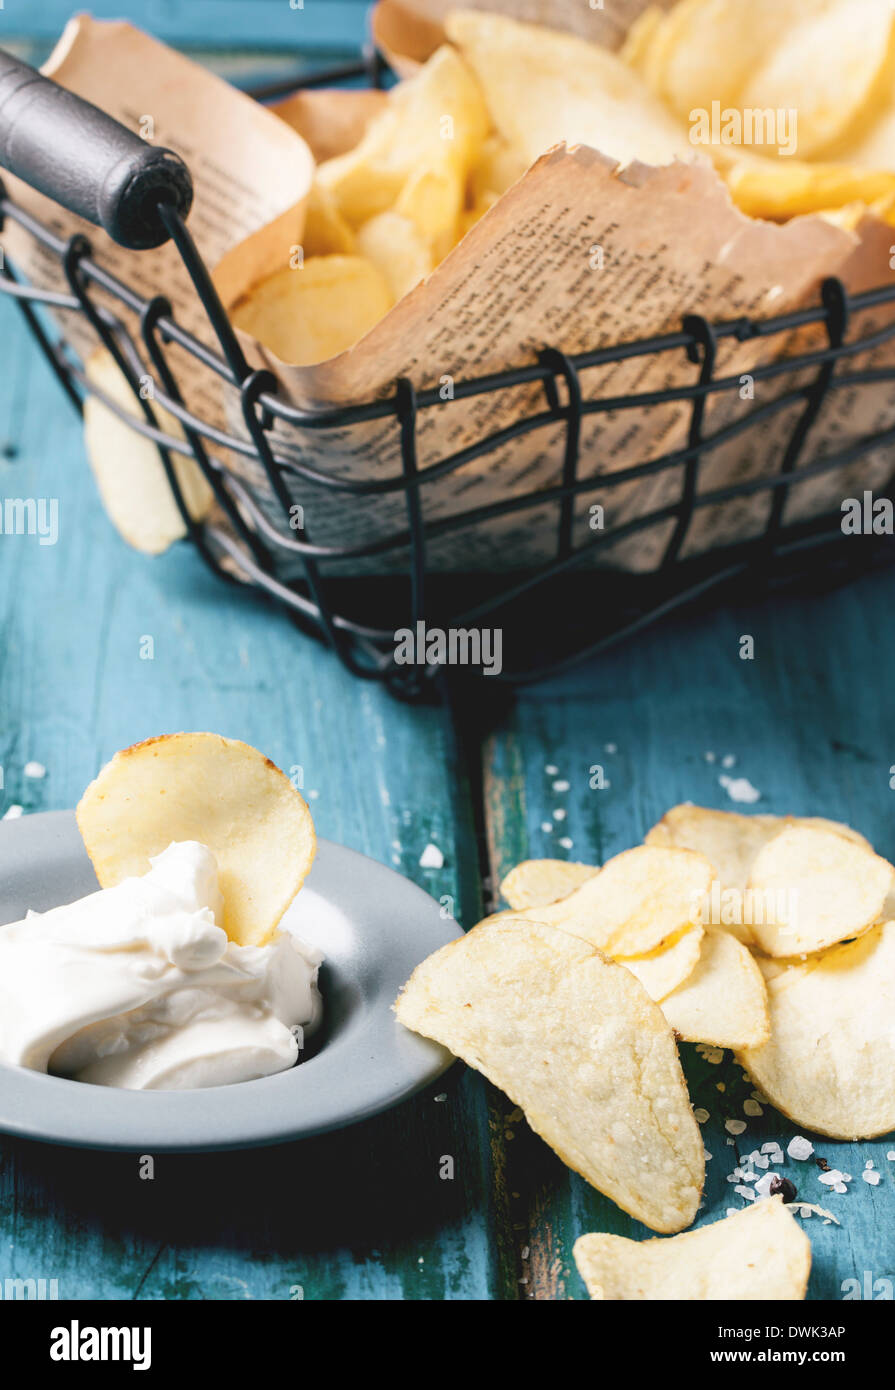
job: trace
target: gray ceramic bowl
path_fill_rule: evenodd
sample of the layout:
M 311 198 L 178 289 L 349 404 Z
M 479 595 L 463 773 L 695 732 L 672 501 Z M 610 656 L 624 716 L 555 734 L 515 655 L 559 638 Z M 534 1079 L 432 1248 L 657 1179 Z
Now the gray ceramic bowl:
M 332 1130 L 372 1116 L 400 1102 L 444 1072 L 453 1060 L 445 1050 L 404 1030 L 390 1010 L 400 987 L 420 960 L 461 933 L 453 921 L 442 919 L 437 902 L 400 875 L 353 851 L 322 840 L 310 877 L 282 924 L 326 952 L 321 982 L 325 1013 L 323 1027 L 310 1043 L 308 1059 L 290 1071 L 261 1080 L 221 1087 L 183 1091 L 136 1092 L 90 1085 L 0 1065 L 0 1130 L 30 1138 L 77 1146 L 157 1152 L 245 1147 L 297 1139 Z M 0 822 L 0 924 L 21 919 L 29 907 L 41 911 L 93 892 L 98 886 L 71 812 L 54 812 Z

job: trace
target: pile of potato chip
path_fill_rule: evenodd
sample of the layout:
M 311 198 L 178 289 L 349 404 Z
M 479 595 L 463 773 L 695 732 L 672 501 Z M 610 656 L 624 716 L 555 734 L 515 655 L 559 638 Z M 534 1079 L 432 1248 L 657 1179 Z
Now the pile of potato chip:
M 895 1129 L 895 869 L 852 829 L 824 819 L 732 813 L 677 805 L 647 834 L 645 842 L 596 867 L 551 860 L 528 861 L 511 870 L 500 887 L 510 909 L 487 919 L 418 967 L 395 1004 L 405 1026 L 439 1041 L 501 1088 L 564 1161 L 630 1214 L 659 1232 L 680 1232 L 695 1219 L 704 1177 L 704 1151 L 678 1059 L 677 1039 L 731 1049 L 764 1097 L 801 1127 L 840 1139 L 871 1138 Z M 594 1297 L 714 1297 L 718 1293 L 655 1292 L 676 1268 L 667 1242 L 657 1251 L 612 1237 L 586 1236 L 575 1253 Z M 706 1289 L 716 1287 L 699 1260 L 724 1275 L 714 1226 L 687 1237 L 679 1257 Z M 804 1297 L 806 1246 L 784 1227 L 781 1285 L 791 1292 L 745 1292 L 742 1297 Z M 779 1231 L 780 1216 L 730 1218 L 748 1248 Z M 632 1277 L 652 1293 L 602 1292 L 610 1265 L 622 1288 L 628 1259 Z
M 575 35 L 477 10 L 451 12 L 443 22 L 447 40 L 414 76 L 396 85 L 353 149 L 319 163 L 308 208 L 302 272 L 284 266 L 250 290 L 232 310 L 234 322 L 287 362 L 303 366 L 322 361 L 353 345 L 436 266 L 542 154 L 561 142 L 590 145 L 622 165 L 711 158 L 744 212 L 778 220 L 816 211 L 852 227 L 868 207 L 889 221 L 895 201 L 895 13 L 887 0 L 684 0 L 668 11 L 653 5 L 637 20 L 620 55 Z M 730 143 L 746 113 L 797 120 L 794 152 L 764 142 L 770 126 L 755 122 L 753 144 Z M 693 143 L 694 116 L 720 110 L 713 141 Z

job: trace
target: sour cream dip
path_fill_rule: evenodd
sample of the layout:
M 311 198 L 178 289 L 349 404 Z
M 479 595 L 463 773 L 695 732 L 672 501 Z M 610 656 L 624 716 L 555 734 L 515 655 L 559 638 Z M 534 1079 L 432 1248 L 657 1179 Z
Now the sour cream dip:
M 305 1037 L 321 1020 L 322 1004 L 316 981 L 323 954 L 286 933 L 265 946 L 238 946 L 215 922 L 223 914 L 215 856 L 202 843 L 173 843 L 152 861 L 150 872 L 44 913 L 29 913 L 24 920 L 0 927 L 0 1062 L 91 1083 L 133 1089 L 182 1089 L 223 1085 L 265 1077 L 295 1064 Z

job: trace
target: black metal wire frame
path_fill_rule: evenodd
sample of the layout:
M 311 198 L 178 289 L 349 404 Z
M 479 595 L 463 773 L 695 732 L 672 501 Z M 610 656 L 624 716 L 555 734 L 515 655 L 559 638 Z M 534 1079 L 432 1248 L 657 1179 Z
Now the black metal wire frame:
M 0 269 L 0 291 L 16 299 L 41 349 L 78 410 L 89 391 L 137 432 L 155 443 L 189 538 L 212 570 L 227 580 L 253 584 L 287 608 L 300 627 L 324 640 L 357 677 L 384 680 L 405 699 L 422 694 L 440 668 L 395 664 L 395 630 L 434 620 L 426 555 L 431 540 L 508 515 L 554 504 L 558 515 L 554 558 L 456 610 L 438 600 L 437 625 L 444 630 L 520 623 L 524 635 L 496 680 L 529 684 L 566 669 L 714 589 L 742 578 L 802 575 L 827 566 L 830 549 L 849 573 L 877 560 L 881 541 L 851 537 L 843 548 L 840 511 L 798 524 L 784 524 L 785 502 L 793 486 L 843 467 L 882 447 L 895 447 L 895 428 L 859 439 L 845 448 L 802 462 L 823 404 L 834 391 L 895 381 L 895 366 L 837 373 L 836 367 L 895 338 L 895 324 L 846 343 L 847 326 L 857 315 L 895 302 L 895 284 L 850 297 L 839 280 L 825 281 L 820 304 L 763 321 L 740 319 L 716 323 L 688 315 L 678 332 L 569 356 L 556 346 L 514 369 L 454 383 L 452 400 L 444 401 L 439 387 L 421 390 L 399 380 L 390 396 L 341 409 L 302 410 L 277 397 L 274 376 L 249 366 L 189 231 L 172 206 L 160 210 L 205 311 L 220 349 L 215 352 L 179 325 L 165 296 L 144 298 L 97 263 L 85 236 L 62 239 L 14 203 L 0 184 L 0 224 L 11 218 L 61 262 L 69 292 L 21 284 L 8 264 Z M 566 424 L 561 482 L 436 520 L 425 519 L 426 487 L 512 441 L 560 422 Z M 688 402 L 691 413 L 687 446 L 617 471 L 580 477 L 582 422 L 589 415 L 672 404 Z M 824 327 L 827 345 L 753 368 L 755 382 L 813 371 L 813 379 L 768 401 L 707 436 L 703 430 L 709 397 L 740 389 L 740 376 L 715 377 L 719 344 L 785 334 L 812 325 Z M 293 530 L 294 484 L 302 480 L 346 498 L 403 493 L 408 525 L 393 534 L 350 546 L 318 546 L 304 529 Z M 542 383 L 547 406 L 434 463 L 419 467 L 416 426 L 423 411 L 461 408 L 474 396 Z M 322 433 L 391 417 L 399 434 L 401 471 L 374 479 L 350 478 L 283 452 L 282 428 L 274 441 L 274 423 Z M 593 558 L 595 550 L 666 524 L 672 530 L 656 574 L 630 578 L 611 568 L 589 571 L 591 621 L 577 614 L 573 641 L 561 650 L 546 650 L 559 583 Z M 802 406 L 780 462 L 763 476 L 700 491 L 699 466 L 707 454 L 794 405 Z M 680 478 L 679 500 L 591 535 L 584 546 L 573 548 L 574 499 L 665 473 Z M 363 619 L 345 594 L 353 586 L 323 573 L 327 564 L 390 554 L 407 553 L 405 594 L 386 626 Z M 50 338 L 37 308 L 84 315 L 131 385 L 142 416 L 136 419 L 85 377 L 84 369 L 64 340 Z M 617 397 L 587 397 L 580 376 L 591 369 L 656 354 L 684 352 L 699 372 L 690 385 Z M 681 558 L 696 512 L 759 494 L 770 495 L 770 516 L 761 536 L 690 560 Z M 186 407 L 166 350 L 173 345 L 188 353 L 238 396 L 248 437 L 238 437 L 200 419 Z M 179 454 L 196 461 L 229 525 L 194 522 L 182 494 L 172 456 Z M 283 514 L 282 528 L 273 523 L 245 480 L 207 446 L 259 463 Z M 95 298 L 98 290 L 136 318 L 143 352 L 153 370 L 153 400 L 144 399 L 145 360 L 125 319 Z M 275 560 L 286 551 L 300 560 L 303 578 L 284 583 Z M 381 77 L 381 63 L 365 62 L 340 69 L 338 76 Z M 161 429 L 154 406 L 162 406 L 180 422 L 182 438 Z

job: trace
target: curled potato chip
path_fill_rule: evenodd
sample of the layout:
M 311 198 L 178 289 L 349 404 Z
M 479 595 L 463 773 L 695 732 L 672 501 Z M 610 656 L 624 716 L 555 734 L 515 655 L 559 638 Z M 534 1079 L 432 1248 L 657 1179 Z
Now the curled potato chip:
M 817 827 L 790 825 L 761 849 L 752 866 L 748 888 L 753 904 L 752 932 L 759 947 L 771 957 L 787 957 L 821 950 L 835 943 L 860 934 L 878 921 L 895 879 L 895 870 L 887 861 L 840 835 Z
M 310 365 L 325 361 L 346 350 L 373 328 L 392 306 L 392 297 L 387 280 L 371 262 L 360 256 L 330 255 L 308 258 L 301 267 L 280 269 L 255 285 L 231 307 L 232 323 L 257 339 L 283 361 L 297 365 Z
M 84 401 L 84 439 L 86 452 L 107 514 L 125 541 L 141 552 L 159 555 L 188 532 L 174 497 L 156 444 L 132 429 L 92 393 Z M 86 363 L 86 379 L 136 419 L 144 419 L 128 382 L 106 348 L 98 348 Z M 189 515 L 200 522 L 213 507 L 214 493 L 194 459 L 174 452 L 170 457 Z M 154 408 L 159 427 L 168 434 L 183 439 L 183 431 L 179 421 L 157 404 Z
M 684 122 L 695 112 L 710 111 L 714 102 L 720 110 L 796 113 L 797 119 L 797 151 L 802 160 L 819 157 L 872 107 L 887 66 L 892 39 L 893 15 L 887 0 L 755 0 L 682 0 L 660 20 L 644 19 L 629 43 L 629 53 L 654 90 Z
M 857 832 L 844 825 L 819 818 L 797 818 L 763 814 L 752 815 L 708 809 L 685 803 L 674 807 L 647 833 L 644 843 L 658 847 L 689 849 L 702 854 L 714 865 L 718 876 L 710 895 L 708 920 L 713 925 L 722 927 L 747 945 L 754 944 L 755 940 L 750 924 L 752 916 L 751 905 L 744 897 L 753 864 L 760 850 L 786 827 L 797 825 L 827 829 L 871 850 L 869 843 Z
M 871 1138 L 895 1130 L 895 923 L 889 922 L 875 927 L 855 941 L 835 947 L 799 966 L 790 966 L 767 979 L 771 1027 L 770 1041 L 759 1047 L 738 1050 L 738 1060 L 771 1103 L 801 1127 L 840 1139 Z
M 634 956 L 614 956 L 606 949 L 604 953 L 628 970 L 638 979 L 654 1002 L 660 1002 L 690 975 L 699 961 L 703 931 L 701 926 L 695 925 L 687 928 L 678 935 L 649 952 Z M 477 925 L 508 921 L 539 920 L 544 914 L 544 910 L 526 910 L 521 912 L 510 909 L 490 916 Z M 585 939 L 580 931 L 571 933 Z M 561 930 L 572 930 L 562 925 Z
M 609 1234 L 586 1234 L 576 1241 L 573 1254 L 592 1300 L 621 1301 L 745 1301 L 766 1300 L 797 1301 L 805 1298 L 811 1265 L 810 1241 L 780 1196 L 774 1196 L 709 1226 L 665 1240 L 651 1239 L 640 1242 Z
M 685 128 L 672 117 L 637 74 L 610 51 L 571 34 L 516 21 L 506 16 L 474 10 L 458 10 L 448 15 L 444 25 L 449 38 L 458 47 L 480 81 L 494 126 L 502 140 L 530 165 L 557 143 L 587 144 L 625 165 L 635 160 L 665 165 L 676 158 L 691 159 L 694 153 Z
M 709 928 L 704 934 L 699 960 L 685 981 L 662 1000 L 661 1007 L 676 1034 L 683 1040 L 730 1048 L 761 1045 L 768 1040 L 770 1033 L 767 993 L 762 975 L 748 948 L 726 932 Z
M 549 905 L 567 896 L 600 871 L 597 867 L 553 859 L 524 861 L 513 868 L 503 879 L 500 886 L 501 894 L 514 911 Z
M 390 90 L 386 108 L 371 120 L 357 147 L 318 166 L 317 180 L 328 189 L 346 220 L 355 228 L 378 214 L 394 208 L 409 181 L 433 175 L 424 192 L 440 195 L 438 233 L 449 233 L 459 216 L 465 177 L 488 132 L 488 116 L 479 86 L 462 57 L 450 46 L 441 47 L 415 76 Z M 425 200 L 422 189 L 411 207 L 396 209 L 410 216 L 420 211 Z
M 798 216 L 840 208 L 854 202 L 870 204 L 895 193 L 895 173 L 883 165 L 874 169 L 842 163 L 810 163 L 802 160 L 762 158 L 741 150 L 732 159 L 728 151 L 712 151 L 738 208 L 751 217 L 782 221 Z
M 695 924 L 696 915 L 709 889 L 713 872 L 711 864 L 701 855 L 686 851 L 640 846 L 617 855 L 569 896 L 551 905 L 527 909 L 516 915 L 559 927 L 595 945 L 615 959 L 647 955 Z
M 315 180 L 311 187 L 305 207 L 305 223 L 301 246 L 307 258 L 330 255 L 354 255 L 357 250 L 356 240 L 350 227 L 341 214 L 330 192 Z
M 650 997 L 657 1003 L 661 1003 L 691 975 L 699 962 L 704 933 L 702 926 L 692 926 L 670 943 L 665 943 L 653 952 L 637 957 L 627 957 L 618 961 L 640 980 Z
M 429 245 L 411 220 L 393 211 L 387 211 L 373 218 L 357 231 L 357 246 L 360 251 L 385 277 L 393 298 L 396 302 L 412 289 L 434 269 L 434 261 Z
M 242 945 L 260 945 L 272 935 L 311 867 L 316 845 L 313 823 L 305 802 L 285 775 L 257 750 L 240 741 L 202 732 L 174 734 L 147 740 L 117 753 L 87 788 L 77 807 L 78 826 L 102 888 L 148 872 L 150 859 L 175 841 L 196 840 L 206 845 L 216 856 L 224 908 L 223 926 L 230 939 Z
M 585 942 L 554 928 L 521 919 L 485 923 L 432 955 L 416 969 L 395 1004 L 397 1017 L 404 1026 L 438 1041 L 481 1072 L 522 1108 L 531 1127 L 577 1172 L 626 1211 L 659 1232 L 677 1231 L 689 1225 L 695 1216 L 704 1177 L 704 1148 L 690 1105 L 671 1030 L 660 1011 L 637 981 Z

